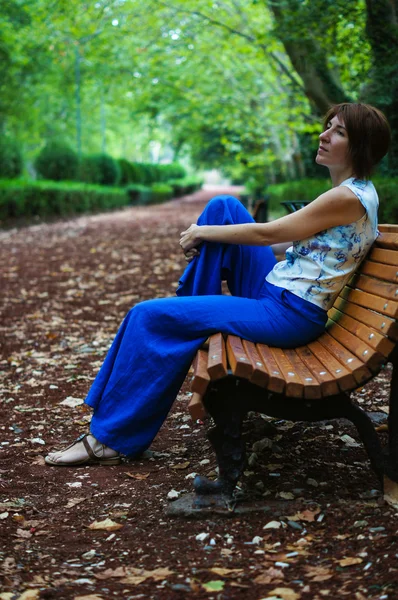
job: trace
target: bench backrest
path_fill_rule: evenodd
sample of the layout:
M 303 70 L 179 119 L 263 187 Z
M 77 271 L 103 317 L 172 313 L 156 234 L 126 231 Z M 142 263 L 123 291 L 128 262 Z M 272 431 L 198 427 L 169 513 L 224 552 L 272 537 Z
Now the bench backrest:
M 329 318 L 325 333 L 308 345 L 293 349 L 280 349 L 250 342 L 231 335 L 225 340 L 221 334 L 216 334 L 209 339 L 208 347 L 199 351 L 195 360 L 192 390 L 203 394 L 210 380 L 215 380 L 230 374 L 245 378 L 271 391 L 297 398 L 318 399 L 334 395 L 342 391 L 352 391 L 373 377 L 388 360 L 398 340 L 398 225 L 380 225 L 379 229 L 381 233 L 357 271 L 343 289 L 328 314 Z

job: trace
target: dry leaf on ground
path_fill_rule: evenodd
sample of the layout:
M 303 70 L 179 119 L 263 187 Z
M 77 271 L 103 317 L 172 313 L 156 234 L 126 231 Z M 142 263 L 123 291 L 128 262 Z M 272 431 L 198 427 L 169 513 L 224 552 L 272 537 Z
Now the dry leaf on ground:
M 263 573 L 259 575 L 254 579 L 254 583 L 259 584 L 267 585 L 273 582 L 275 583 L 279 580 L 284 580 L 284 575 L 281 569 L 276 569 L 273 567 L 269 567 L 271 568 L 266 569 Z
M 156 581 L 160 581 L 175 573 L 166 567 L 167 568 L 158 568 L 152 571 L 148 571 L 144 569 L 132 568 L 126 568 L 126 572 L 127 576 L 121 580 L 121 583 L 129 584 L 138 585 L 143 582 L 147 579 L 151 578 Z
M 294 589 L 282 587 L 280 588 L 276 588 L 269 593 L 281 598 L 283 600 L 297 600 L 302 597 L 297 593 L 293 590 Z
M 344 567 L 353 565 L 358 564 L 363 562 L 363 559 L 359 557 L 347 557 L 343 559 L 338 561 L 338 562 L 341 567 Z
M 144 480 L 148 478 L 150 474 L 151 473 L 136 473 L 126 472 L 126 475 L 131 478 L 138 480 Z
M 210 571 L 220 576 L 227 577 L 241 574 L 245 571 L 242 569 L 235 569 L 223 568 L 215 567 L 210 569 Z
M 98 521 L 94 521 L 93 523 L 88 526 L 88 529 L 94 530 L 98 530 L 115 531 L 122 528 L 124 526 L 121 524 L 119 524 L 115 522 L 108 518 L 104 520 L 99 522 Z

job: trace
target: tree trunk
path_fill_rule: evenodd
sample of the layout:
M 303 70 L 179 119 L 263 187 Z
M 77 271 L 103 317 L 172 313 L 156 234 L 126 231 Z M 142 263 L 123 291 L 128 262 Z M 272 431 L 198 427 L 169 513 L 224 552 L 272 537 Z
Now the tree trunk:
M 383 110 L 389 120 L 392 131 L 392 145 L 389 155 L 389 169 L 391 175 L 398 176 L 398 0 L 366 0 L 367 12 L 367 32 L 373 53 L 372 82 L 366 90 L 366 100 Z
M 282 42 L 293 66 L 303 81 L 305 93 L 318 114 L 324 114 L 332 104 L 351 101 L 350 99 L 337 79 L 327 64 L 327 57 L 325 51 L 310 37 L 305 38 L 292 35 L 291 25 L 286 25 L 285 18 L 288 14 L 291 21 L 291 14 L 299 12 L 299 6 L 296 0 L 285 0 L 285 2 L 270 2 L 269 5 L 274 15 L 277 25 L 277 35 Z

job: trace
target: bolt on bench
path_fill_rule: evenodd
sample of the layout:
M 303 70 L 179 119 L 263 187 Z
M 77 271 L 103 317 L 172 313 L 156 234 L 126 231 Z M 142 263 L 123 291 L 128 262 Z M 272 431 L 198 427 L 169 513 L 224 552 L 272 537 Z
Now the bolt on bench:
M 225 338 L 221 333 L 211 336 L 205 346 L 197 352 L 193 365 L 194 372 L 191 388 L 194 394 L 190 404 L 190 412 L 194 419 L 200 417 L 204 407 L 214 420 L 215 426 L 207 435 L 215 451 L 219 468 L 219 478 L 214 482 L 198 475 L 194 482 L 197 506 L 208 505 L 210 498 L 231 498 L 237 482 L 245 465 L 245 448 L 241 436 L 243 420 L 248 411 L 257 411 L 273 417 L 295 421 L 314 421 L 347 417 L 356 427 L 380 482 L 398 482 L 398 225 L 379 225 L 380 235 L 359 268 L 341 292 L 328 314 L 329 318 L 325 332 L 316 340 L 307 345 L 292 349 L 282 349 L 252 342 L 230 335 Z M 350 399 L 350 393 L 377 375 L 383 366 L 389 362 L 393 365 L 388 418 L 389 439 L 388 448 L 383 449 L 373 423 L 365 412 Z

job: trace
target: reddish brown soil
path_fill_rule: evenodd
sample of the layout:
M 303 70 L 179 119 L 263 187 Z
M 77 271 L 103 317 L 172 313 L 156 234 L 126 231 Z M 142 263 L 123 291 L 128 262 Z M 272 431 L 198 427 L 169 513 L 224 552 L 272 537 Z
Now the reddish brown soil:
M 152 598 L 157 600 L 184 598 L 316 600 L 321 599 L 396 599 L 398 578 L 397 515 L 382 499 L 379 485 L 353 427 L 344 422 L 313 424 L 281 422 L 252 414 L 245 425 L 248 450 L 259 438 L 270 437 L 273 446 L 258 453 L 257 463 L 247 468 L 241 486 L 265 499 L 284 503 L 277 517 L 254 514 L 196 520 L 172 519 L 166 515 L 169 491 L 188 492 L 192 489 L 191 473 L 214 473 L 215 461 L 205 437 L 205 425 L 187 420 L 188 383 L 183 386 L 170 415 L 152 447 L 153 455 L 115 467 L 53 468 L 44 466 L 43 456 L 52 448 L 60 447 L 88 429 L 89 413 L 82 407 L 71 409 L 59 404 L 68 397 L 84 398 L 123 316 L 132 305 L 144 299 L 173 294 L 179 274 L 185 263 L 178 247 L 178 233 L 193 221 L 212 193 L 205 192 L 163 205 L 10 230 L 0 233 L 1 286 L 0 365 L 2 425 L 0 439 L 0 548 L 1 600 L 37 598 L 58 599 Z M 356 394 L 361 405 L 372 411 L 387 410 L 389 374 L 387 370 Z M 109 518 L 123 527 L 114 531 L 88 529 L 89 524 Z M 281 525 L 276 529 L 263 527 L 274 519 Z M 204 541 L 195 539 L 201 532 L 210 534 Z

